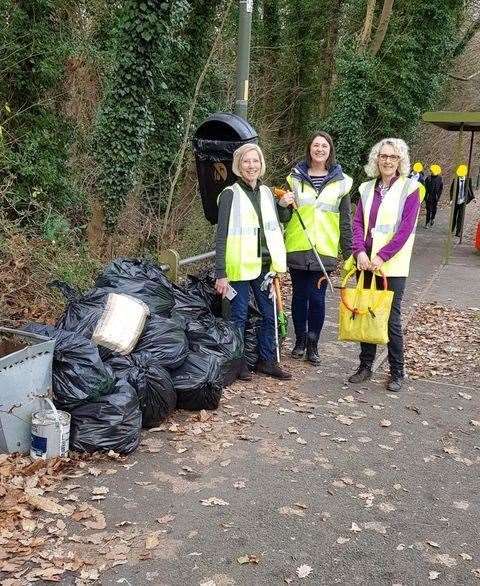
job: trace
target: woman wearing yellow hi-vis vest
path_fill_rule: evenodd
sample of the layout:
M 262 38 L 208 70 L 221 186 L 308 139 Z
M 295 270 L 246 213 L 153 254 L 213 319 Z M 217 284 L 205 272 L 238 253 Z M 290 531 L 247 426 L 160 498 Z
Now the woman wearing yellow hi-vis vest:
M 353 254 L 358 269 L 366 271 L 364 287 L 370 286 L 373 271 L 381 271 L 388 278 L 388 289 L 394 292 L 388 324 L 388 357 L 390 369 L 390 378 L 386 389 L 395 392 L 401 391 L 404 378 L 404 355 L 401 316 L 401 304 L 409 271 L 411 257 L 420 207 L 425 193 L 425 188 L 414 178 L 408 178 L 410 166 L 408 147 L 403 140 L 396 138 L 387 138 L 382 140 L 372 148 L 365 171 L 371 179 L 359 186 L 360 198 L 353 222 Z M 357 370 L 348 380 L 353 383 L 359 383 L 368 380 L 372 374 L 372 367 L 376 353 L 376 344 L 361 343 L 360 364 Z M 377 286 L 381 288 L 381 280 L 377 276 Z
M 234 152 L 232 168 L 233 172 L 238 178 L 237 182 L 223 190 L 218 199 L 219 208 L 216 243 L 216 289 L 218 293 L 231 299 L 231 319 L 244 335 L 248 311 L 250 290 L 252 290 L 262 317 L 258 338 L 259 360 L 256 367 L 258 372 L 283 380 L 290 379 L 291 375 L 280 367 L 276 359 L 274 303 L 267 285 L 268 274 L 286 272 L 286 254 L 279 214 L 286 213 L 282 208 L 277 209 L 276 201 L 270 189 L 261 183 L 260 178 L 265 174 L 265 163 L 261 149 L 255 144 L 248 143 L 243 145 Z M 245 361 L 238 378 L 249 381 L 252 377 Z M 232 298 L 232 287 L 236 296 Z
M 321 362 L 318 353 L 318 342 L 325 318 L 325 296 L 327 284 L 323 269 L 328 273 L 335 269 L 340 248 L 344 259 L 351 255 L 351 219 L 349 191 L 352 185 L 352 179 L 343 173 L 341 166 L 336 163 L 334 145 L 329 134 L 320 131 L 314 134 L 307 144 L 305 161 L 298 163 L 287 178 L 291 190 L 284 195 L 279 203 L 286 207 L 293 204 L 295 209 L 288 209 L 289 215 L 285 230 L 285 242 L 287 253 L 287 262 L 292 281 L 292 318 L 294 325 L 296 340 L 291 357 L 301 359 L 306 354 L 306 359 L 315 366 Z

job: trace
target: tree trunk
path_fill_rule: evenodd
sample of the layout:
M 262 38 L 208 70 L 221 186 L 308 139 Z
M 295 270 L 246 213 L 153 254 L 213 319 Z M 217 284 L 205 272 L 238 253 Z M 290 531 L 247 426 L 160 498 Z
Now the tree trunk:
M 392 12 L 394 0 L 384 0 L 382 11 L 376 33 L 370 50 L 372 55 L 376 55 L 380 49 L 386 34 L 388 27 L 389 22 Z
M 324 73 L 320 89 L 319 113 L 321 118 L 324 118 L 328 112 L 330 102 L 330 98 L 334 82 L 335 72 L 335 50 L 337 45 L 339 32 L 339 23 L 340 19 L 336 16 L 341 13 L 341 0 L 333 0 L 330 10 L 331 18 L 326 33 L 326 46 L 322 58 L 324 65 Z
M 374 13 L 376 4 L 376 0 L 368 0 L 367 3 L 366 13 L 362 31 L 359 38 L 359 43 L 361 47 L 365 49 L 370 41 L 373 21 Z

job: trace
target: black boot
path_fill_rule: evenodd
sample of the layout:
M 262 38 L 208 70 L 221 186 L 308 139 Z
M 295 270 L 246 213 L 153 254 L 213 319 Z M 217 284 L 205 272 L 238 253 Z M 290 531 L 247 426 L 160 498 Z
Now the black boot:
M 238 379 L 244 381 L 251 381 L 253 378 L 252 374 L 245 360 L 243 360 L 238 375 Z
M 349 377 L 348 381 L 352 383 L 359 383 L 364 382 L 370 379 L 372 375 L 371 365 L 365 364 L 360 364 L 356 372 Z
M 306 346 L 307 350 L 306 357 L 307 361 L 314 365 L 320 365 L 320 359 L 318 353 L 318 343 L 319 335 L 314 333 L 309 332 L 307 338 L 307 344 Z
M 405 373 L 401 371 L 399 372 L 392 372 L 389 380 L 387 384 L 387 390 L 393 392 L 401 392 L 405 378 Z
M 304 355 L 306 347 L 306 334 L 302 334 L 302 335 L 296 337 L 296 342 L 291 354 L 292 358 L 297 359 L 302 359 Z
M 259 360 L 257 364 L 257 372 L 261 373 L 274 378 L 281 380 L 290 380 L 293 376 L 288 372 L 283 370 L 280 366 L 278 362 L 273 361 L 269 361 Z

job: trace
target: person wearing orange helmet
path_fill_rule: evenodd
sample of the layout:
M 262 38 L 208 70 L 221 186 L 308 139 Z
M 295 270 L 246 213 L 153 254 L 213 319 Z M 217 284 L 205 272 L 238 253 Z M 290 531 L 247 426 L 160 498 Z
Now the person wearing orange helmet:
M 437 205 L 442 193 L 443 187 L 443 182 L 441 174 L 441 167 L 437 164 L 432 164 L 430 167 L 430 175 L 425 179 L 426 197 L 425 195 L 426 211 L 426 219 L 425 228 L 433 227 L 437 210 Z

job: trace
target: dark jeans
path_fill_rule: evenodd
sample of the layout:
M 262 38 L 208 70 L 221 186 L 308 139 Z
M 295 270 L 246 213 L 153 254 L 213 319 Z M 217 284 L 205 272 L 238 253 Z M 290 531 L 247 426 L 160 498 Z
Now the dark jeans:
M 292 318 L 296 337 L 303 335 L 308 331 L 318 337 L 323 327 L 325 316 L 325 295 L 327 287 L 326 280 L 322 281 L 320 288 L 316 287 L 323 273 L 319 271 L 311 271 L 289 268 L 292 282 Z
M 437 199 L 433 197 L 434 198 L 428 199 L 426 199 L 426 225 L 430 224 L 429 223 L 434 221 L 437 211 Z
M 254 280 L 230 282 L 237 294 L 230 303 L 230 318 L 239 328 L 243 335 L 248 314 L 249 297 L 251 288 L 259 310 L 263 318 L 258 333 L 258 350 L 260 359 L 267 361 L 276 361 L 275 330 L 274 311 L 273 300 L 269 298 L 269 290 L 263 292 L 260 288 L 264 278 L 265 273 L 264 272 Z
M 406 277 L 387 277 L 388 281 L 388 289 L 394 293 L 390 315 L 388 323 L 388 329 L 389 341 L 387 346 L 388 350 L 388 358 L 391 375 L 404 376 L 404 358 L 403 337 L 401 319 L 401 305 L 406 283 Z M 360 364 L 371 367 L 375 359 L 376 351 L 377 346 L 375 344 L 361 343 Z M 370 286 L 372 274 L 369 272 L 365 272 L 365 278 L 364 287 L 366 288 Z M 381 278 L 377 277 L 377 289 L 383 288 L 383 282 Z
M 453 231 L 457 237 L 461 237 L 463 230 L 466 203 L 462 203 L 464 204 L 459 204 L 455 205 L 453 217 L 452 233 Z

